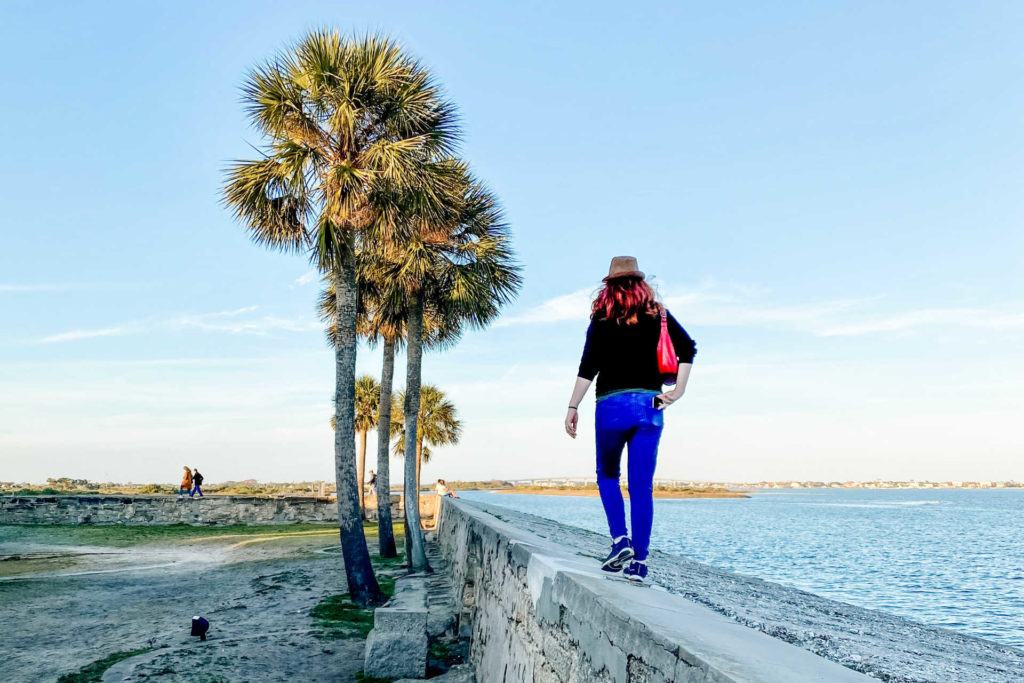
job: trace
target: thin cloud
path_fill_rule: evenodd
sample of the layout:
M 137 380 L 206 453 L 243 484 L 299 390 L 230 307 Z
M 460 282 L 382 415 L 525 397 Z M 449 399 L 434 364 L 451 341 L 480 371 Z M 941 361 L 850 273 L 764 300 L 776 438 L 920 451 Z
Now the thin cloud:
M 310 270 L 294 280 L 293 285 L 301 287 L 309 284 L 318 278 L 319 274 L 318 270 Z
M 169 319 L 161 319 L 151 318 L 128 322 L 105 328 L 73 330 L 43 337 L 39 341 L 44 344 L 68 342 L 101 337 L 122 336 L 132 334 L 140 334 L 155 329 L 166 330 L 196 330 L 237 334 L 264 335 L 279 331 L 298 333 L 318 330 L 323 327 L 318 321 L 311 319 L 293 319 L 266 315 L 253 318 L 248 315 L 259 309 L 256 305 L 240 308 L 201 314 L 184 315 Z
M 770 305 L 739 301 L 725 296 L 702 300 L 698 299 L 675 307 L 685 315 L 687 321 L 697 325 L 729 327 L 785 327 L 821 335 L 823 326 L 867 303 L 867 300 L 835 300 L 811 304 L 785 305 Z M 671 307 L 673 302 L 671 296 L 667 301 Z
M 907 331 L 922 327 L 953 326 L 994 330 L 1000 330 L 1024 328 L 1024 313 L 968 308 L 913 310 L 894 315 L 879 317 L 826 327 L 816 332 L 821 336 L 853 336 L 877 333 Z
M 504 317 L 498 321 L 497 326 L 506 326 L 530 324 L 543 324 L 570 321 L 584 321 L 589 319 L 592 301 L 597 292 L 597 288 L 585 288 L 549 299 L 520 313 Z M 669 307 L 679 308 L 699 303 L 713 304 L 727 301 L 729 297 L 723 294 L 711 292 L 706 286 L 696 290 L 676 292 L 663 299 Z
M 8 284 L 0 283 L 0 293 L 24 293 L 47 292 L 67 291 L 76 287 L 74 285 L 66 284 Z
M 551 323 L 574 320 L 586 320 L 589 315 L 590 305 L 594 290 L 590 289 L 581 289 L 573 292 L 552 298 L 519 314 L 505 317 L 498 321 L 497 326 L 506 326 L 526 324 Z
M 40 338 L 40 343 L 47 344 L 74 341 L 93 338 L 104 337 L 122 336 L 131 333 L 138 329 L 128 326 L 123 325 L 119 326 L 87 330 L 73 330 Z
M 748 289 L 724 289 L 706 286 L 695 290 L 670 292 L 663 301 L 689 324 L 712 327 L 756 327 L 789 329 L 821 337 L 855 336 L 908 331 L 935 326 L 950 326 L 994 330 L 1024 329 L 1024 311 L 976 307 L 911 309 L 894 313 L 878 314 L 870 309 L 880 298 L 838 299 L 809 303 L 776 305 L 762 302 L 763 295 Z M 498 325 L 550 324 L 566 321 L 586 321 L 594 291 L 583 289 L 554 297 L 520 313 L 503 318 Z
M 207 319 L 182 319 L 176 327 L 183 328 L 193 328 L 208 331 L 226 332 L 236 334 L 245 334 L 264 335 L 274 331 L 303 332 L 321 329 L 323 324 L 312 320 L 290 319 L 271 316 L 265 316 L 253 319 L 219 321 Z

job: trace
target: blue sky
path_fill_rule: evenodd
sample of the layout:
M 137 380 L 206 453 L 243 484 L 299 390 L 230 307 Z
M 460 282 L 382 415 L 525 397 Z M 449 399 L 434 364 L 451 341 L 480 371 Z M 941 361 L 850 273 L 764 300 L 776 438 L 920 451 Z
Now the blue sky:
M 465 131 L 463 153 L 503 200 L 527 278 L 519 301 L 493 329 L 469 334 L 454 351 L 426 358 L 425 376 L 452 394 L 467 425 L 461 445 L 440 451 L 425 477 L 469 478 L 586 475 L 593 471 L 590 411 L 583 409 L 583 437 L 572 443 L 560 429 L 586 322 L 587 303 L 613 254 L 633 253 L 700 347 L 690 389 L 669 417 L 658 475 L 701 479 L 856 478 L 1024 479 L 1024 345 L 1024 195 L 1020 188 L 1024 152 L 1024 8 L 1018 3 L 682 3 L 366 3 L 310 2 L 41 3 L 5 2 L 0 23 L 3 153 L 0 157 L 0 480 L 40 480 L 50 476 L 172 482 L 183 464 L 199 465 L 210 478 L 331 479 L 331 367 L 313 307 L 318 287 L 303 258 L 271 253 L 252 245 L 217 200 L 224 166 L 260 141 L 245 122 L 238 91 L 246 70 L 316 26 L 389 32 L 432 67 L 461 109 Z M 379 352 L 364 348 L 359 368 L 378 373 Z

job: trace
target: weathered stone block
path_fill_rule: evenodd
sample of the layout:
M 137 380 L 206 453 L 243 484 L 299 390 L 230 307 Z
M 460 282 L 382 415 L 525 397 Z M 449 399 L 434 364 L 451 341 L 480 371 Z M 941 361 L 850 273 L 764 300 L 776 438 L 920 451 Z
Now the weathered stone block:
M 425 676 L 428 645 L 427 585 L 425 576 L 414 575 L 400 578 L 396 582 L 394 595 L 386 606 L 377 608 L 374 613 L 374 628 L 368 636 L 365 652 L 364 671 L 366 675 L 382 678 L 419 677 Z
M 377 608 L 374 612 L 374 630 L 397 633 L 410 632 L 421 632 L 426 633 L 427 615 L 427 609 L 414 609 L 399 607 L 385 607 Z
M 367 639 L 364 666 L 364 675 L 372 677 L 389 679 L 402 678 L 421 678 L 425 677 L 428 645 L 425 628 L 422 633 L 402 633 L 372 630 Z

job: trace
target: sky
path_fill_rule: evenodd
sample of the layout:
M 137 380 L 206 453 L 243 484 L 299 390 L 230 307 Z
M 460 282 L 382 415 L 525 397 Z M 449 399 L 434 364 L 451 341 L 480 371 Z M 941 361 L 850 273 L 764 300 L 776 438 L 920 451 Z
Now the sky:
M 246 72 L 318 26 L 391 34 L 432 69 L 460 110 L 464 131 L 461 153 L 502 200 L 526 279 L 518 300 L 491 329 L 468 333 L 454 350 L 425 356 L 423 377 L 451 395 L 465 424 L 460 444 L 437 451 L 423 478 L 471 479 L 586 476 L 594 473 L 592 394 L 581 408 L 581 438 L 571 441 L 561 427 L 581 351 L 589 303 L 613 255 L 634 254 L 661 296 L 699 345 L 687 395 L 670 409 L 659 455 L 658 477 L 720 481 L 876 479 L 1024 480 L 1024 124 L 1024 5 L 1014 2 L 650 3 L 56 2 L 6 1 L 0 9 L 0 131 L 0 481 L 38 481 L 61 475 L 107 481 L 173 482 L 184 464 L 200 467 L 208 479 L 331 480 L 333 366 L 314 307 L 320 281 L 303 257 L 258 248 L 219 202 L 224 167 L 262 142 L 244 116 L 239 90 Z M 379 375 L 380 349 L 359 348 L 359 370 Z

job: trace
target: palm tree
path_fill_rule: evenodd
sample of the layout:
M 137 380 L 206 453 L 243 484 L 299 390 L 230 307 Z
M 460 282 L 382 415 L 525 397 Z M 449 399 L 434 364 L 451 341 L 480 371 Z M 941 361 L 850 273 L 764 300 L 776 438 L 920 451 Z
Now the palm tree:
M 380 387 L 375 378 L 369 375 L 362 375 L 356 380 L 355 393 L 355 428 L 358 439 L 358 458 L 357 463 L 359 499 L 364 519 L 365 517 L 364 487 L 365 473 L 365 462 L 368 432 L 377 426 L 379 413 L 378 406 Z
M 396 350 L 404 343 L 407 310 L 404 292 L 389 282 L 374 280 L 374 276 L 380 272 L 379 259 L 384 256 L 380 249 L 364 249 L 358 273 L 359 304 L 358 308 L 357 331 L 373 345 L 383 342 L 383 359 L 378 408 L 377 434 L 378 440 L 376 493 L 378 509 L 378 551 L 381 557 L 390 558 L 398 556 L 390 504 L 390 466 L 388 446 L 392 432 L 391 421 L 393 414 L 399 415 L 400 411 L 393 411 L 393 381 Z M 429 305 L 424 318 L 424 346 L 431 349 L 441 349 L 452 345 L 461 334 L 461 323 L 449 310 L 443 311 Z M 337 323 L 335 289 L 327 280 L 319 301 L 320 318 L 327 324 L 327 338 L 332 347 L 336 345 Z
M 420 472 L 423 463 L 430 462 L 432 454 L 431 448 L 457 444 L 461 434 L 462 424 L 457 415 L 457 411 L 453 403 L 448 399 L 443 391 L 433 385 L 426 384 L 421 386 L 420 406 L 418 418 L 416 453 L 416 482 L 418 487 L 421 482 Z M 395 455 L 403 455 L 405 451 L 405 428 L 404 417 L 400 412 L 392 426 Z M 404 392 L 399 392 L 398 401 L 403 404 L 405 400 Z
M 336 288 L 337 342 L 335 349 L 335 466 L 341 546 L 350 596 L 359 605 L 380 603 L 382 595 L 372 569 L 362 527 L 356 479 L 355 428 L 355 393 L 357 292 L 356 260 L 361 244 L 386 239 L 398 242 L 410 231 L 410 216 L 441 218 L 451 189 L 451 166 L 436 160 L 450 153 L 457 133 L 453 110 L 423 66 L 403 52 L 395 42 L 383 37 L 342 38 L 337 31 L 315 30 L 290 49 L 249 72 L 242 94 L 251 120 L 264 139 L 259 159 L 234 162 L 228 169 L 223 198 L 257 243 L 278 250 L 305 253 L 320 271 L 328 275 Z
M 407 371 L 403 418 L 406 432 L 404 462 L 406 533 L 411 551 L 410 564 L 416 570 L 427 569 L 427 563 L 419 519 L 416 453 L 421 387 L 425 311 L 431 307 L 474 327 L 483 327 L 497 317 L 500 308 L 514 297 L 521 283 L 520 269 L 515 262 L 509 242 L 508 230 L 494 196 L 479 182 L 472 178 L 465 166 L 459 165 L 458 172 L 461 183 L 461 197 L 450 214 L 439 219 L 417 221 L 418 230 L 402 243 L 389 245 L 385 258 L 380 259 L 377 280 L 393 283 L 404 290 L 407 307 Z

